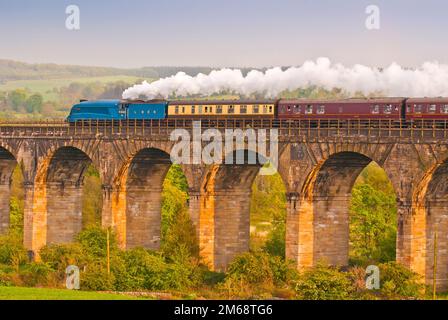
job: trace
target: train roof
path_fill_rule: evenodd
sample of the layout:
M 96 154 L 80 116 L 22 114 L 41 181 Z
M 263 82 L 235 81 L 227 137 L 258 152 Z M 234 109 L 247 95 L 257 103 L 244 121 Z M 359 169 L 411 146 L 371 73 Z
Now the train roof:
M 236 100 L 173 100 L 169 101 L 170 106 L 171 105 L 217 105 L 221 104 L 225 105 L 240 104 L 272 104 L 276 103 L 277 100 L 238 100 L 234 99 Z
M 444 103 L 448 104 L 448 97 L 423 97 L 421 98 L 409 98 L 406 103 Z
M 78 106 L 81 105 L 81 106 L 86 105 L 91 105 L 101 107 L 101 106 L 108 107 L 112 105 L 116 105 L 121 101 L 117 99 L 111 99 L 109 100 L 82 100 L 77 104 Z
M 334 104 L 332 103 L 339 104 L 353 103 L 356 104 L 364 103 L 375 104 L 390 104 L 401 103 L 406 99 L 402 97 L 390 97 L 388 98 L 359 98 L 337 99 L 281 99 L 280 102 L 282 104 Z

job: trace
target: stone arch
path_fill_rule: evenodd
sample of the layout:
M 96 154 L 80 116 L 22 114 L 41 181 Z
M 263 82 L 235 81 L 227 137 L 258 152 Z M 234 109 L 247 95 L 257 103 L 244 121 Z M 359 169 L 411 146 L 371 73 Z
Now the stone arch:
M 115 193 L 112 200 L 112 208 L 113 224 L 115 228 L 120 246 L 124 248 L 143 247 L 155 250 L 160 248 L 161 228 L 161 211 L 163 184 L 167 173 L 172 164 L 169 153 L 162 148 L 154 146 L 146 146 L 137 150 L 124 161 L 114 182 Z
M 295 260 L 299 268 L 311 267 L 320 261 L 324 261 L 332 265 L 339 265 L 343 266 L 348 264 L 349 244 L 349 209 L 352 188 L 361 171 L 374 159 L 370 153 L 339 150 L 320 160 L 308 173 L 300 191 L 295 196 L 291 205 L 295 207 L 289 209 L 298 213 L 290 216 L 286 223 L 296 227 L 287 229 L 287 247 L 287 257 Z M 376 161 L 381 167 L 383 163 Z
M 410 268 L 421 275 L 429 285 L 433 280 L 434 255 L 437 259 L 436 276 L 436 282 L 437 290 L 445 291 L 448 287 L 448 213 L 446 210 L 448 203 L 448 159 L 431 167 L 425 174 L 415 189 L 412 198 L 412 211 L 410 237 L 410 254 L 412 258 L 410 262 Z M 434 252 L 435 248 L 435 234 L 437 231 L 437 237 L 436 252 Z
M 9 228 L 10 216 L 10 206 L 11 186 L 11 182 L 12 176 L 14 169 L 17 165 L 17 161 L 13 153 L 6 148 L 0 145 L 0 234 L 3 234 L 7 232 Z
M 68 243 L 72 241 L 75 235 L 81 231 L 82 227 L 82 189 L 84 173 L 92 162 L 91 158 L 83 151 L 79 148 L 69 145 L 62 145 L 64 146 L 52 147 L 47 151 L 47 155 L 40 158 L 34 182 L 34 188 L 31 223 L 32 229 L 32 234 L 25 242 L 27 246 L 37 253 L 40 248 L 45 245 L 55 243 Z
M 201 185 L 201 200 L 198 226 L 201 255 L 207 264 L 215 270 L 225 270 L 227 266 L 235 256 L 249 250 L 250 228 L 250 211 L 251 187 L 262 166 L 260 162 L 248 163 L 248 155 L 254 151 L 244 150 L 244 164 L 226 164 L 226 163 L 210 165 L 204 174 Z M 235 149 L 233 160 L 238 151 Z M 257 160 L 259 155 L 255 153 Z

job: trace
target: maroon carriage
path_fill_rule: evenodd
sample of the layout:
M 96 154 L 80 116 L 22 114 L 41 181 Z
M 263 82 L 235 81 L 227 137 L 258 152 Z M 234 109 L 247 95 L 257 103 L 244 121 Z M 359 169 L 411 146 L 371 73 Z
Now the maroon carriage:
M 298 100 L 280 100 L 278 104 L 278 118 L 281 119 L 369 119 L 388 119 L 397 120 L 404 119 L 404 106 L 405 98 L 379 98 L 357 99 L 325 100 L 297 99 Z
M 406 100 L 406 119 L 409 120 L 429 119 L 434 120 L 444 120 L 448 119 L 448 98 L 438 97 L 440 98 L 410 98 Z

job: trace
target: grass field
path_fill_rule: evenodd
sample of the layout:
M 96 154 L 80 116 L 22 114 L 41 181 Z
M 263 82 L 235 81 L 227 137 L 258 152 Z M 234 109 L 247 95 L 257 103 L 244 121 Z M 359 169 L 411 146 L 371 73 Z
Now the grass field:
M 39 93 L 43 96 L 45 100 L 54 100 L 56 97 L 52 90 L 55 88 L 59 88 L 67 86 L 71 83 L 75 82 L 84 83 L 107 83 L 119 81 L 123 81 L 131 84 L 135 83 L 139 80 L 141 80 L 141 78 L 130 76 L 107 76 L 103 77 L 94 77 L 72 78 L 55 79 L 47 80 L 25 80 L 9 81 L 4 84 L 0 84 L 0 91 L 7 91 L 14 90 L 20 88 L 27 89 L 34 93 Z
M 100 293 L 96 292 L 61 289 L 28 288 L 22 287 L 10 287 L 0 286 L 0 300 L 134 300 L 135 298 L 128 295 Z

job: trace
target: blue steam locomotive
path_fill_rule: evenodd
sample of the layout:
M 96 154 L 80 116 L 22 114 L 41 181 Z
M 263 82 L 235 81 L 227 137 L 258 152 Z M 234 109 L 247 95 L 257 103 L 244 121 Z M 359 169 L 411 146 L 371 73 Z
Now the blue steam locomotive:
M 71 108 L 71 112 L 67 118 L 68 122 L 72 123 L 83 120 L 131 120 L 154 119 L 164 119 L 167 115 L 168 102 L 163 100 L 143 101 L 108 100 L 99 100 L 93 101 L 81 100 L 80 103 L 76 104 Z

